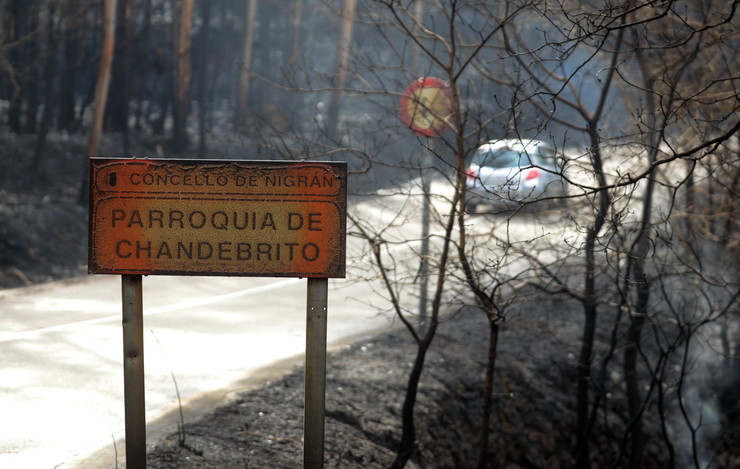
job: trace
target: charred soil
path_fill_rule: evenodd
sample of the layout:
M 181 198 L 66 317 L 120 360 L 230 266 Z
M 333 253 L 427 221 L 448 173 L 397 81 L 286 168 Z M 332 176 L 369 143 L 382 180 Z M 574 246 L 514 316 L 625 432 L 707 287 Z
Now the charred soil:
M 574 416 L 561 402 L 567 402 L 573 365 L 562 350 L 550 357 L 552 336 L 547 319 L 537 320 L 519 319 L 517 327 L 503 332 L 495 400 L 495 426 L 492 432 L 488 467 L 570 467 Z M 329 355 L 327 367 L 325 466 L 340 468 L 388 468 L 393 460 L 400 435 L 401 410 L 408 374 L 417 349 L 406 329 L 398 330 L 358 342 Z M 293 468 L 301 466 L 303 454 L 303 368 L 297 368 L 292 373 L 266 384 L 258 390 L 235 395 L 220 408 L 196 422 L 186 423 L 184 433 L 174 432 L 149 452 L 148 465 L 154 468 L 217 468 L 248 467 Z M 470 308 L 461 310 L 444 323 L 427 357 L 416 406 L 417 448 L 408 468 L 472 468 L 476 459 L 488 324 L 480 311 Z

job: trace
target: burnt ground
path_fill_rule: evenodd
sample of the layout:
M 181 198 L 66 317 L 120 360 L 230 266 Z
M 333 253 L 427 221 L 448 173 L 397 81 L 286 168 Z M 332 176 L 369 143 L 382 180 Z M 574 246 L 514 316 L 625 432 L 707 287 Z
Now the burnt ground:
M 51 150 L 54 154 L 38 162 L 30 162 L 29 151 L 34 146 L 35 136 L 20 136 L 0 140 L 0 288 L 13 288 L 86 274 L 87 240 L 87 208 L 78 203 L 79 185 L 83 177 L 83 166 L 79 147 L 81 141 L 57 142 Z
M 580 306 L 561 298 L 532 296 L 514 307 L 502 327 L 495 376 L 494 405 L 488 459 L 488 468 L 562 468 L 573 467 L 575 367 L 582 315 Z M 34 136 L 6 138 L 0 136 L 0 288 L 11 288 L 85 275 L 87 258 L 87 207 L 77 202 L 83 171 L 84 139 L 55 137 L 48 143 L 45 157 L 36 163 L 29 160 Z M 400 409 L 416 346 L 407 331 L 400 328 L 392 332 L 359 341 L 329 355 L 327 367 L 326 467 L 349 468 L 382 468 L 390 466 L 400 434 Z M 301 367 L 254 390 L 231 395 L 220 407 L 195 421 L 186 421 L 184 437 L 173 427 L 171 435 L 154 444 L 148 455 L 149 468 L 299 468 L 302 460 L 303 372 Z M 473 468 L 476 456 L 488 330 L 484 316 L 473 307 L 454 312 L 440 327 L 428 355 L 416 403 L 417 449 L 408 467 L 431 468 Z M 737 435 L 721 435 L 715 445 L 713 467 L 740 467 Z M 613 457 L 620 441 L 618 435 L 594 435 L 594 467 L 601 467 Z M 646 467 L 665 467 L 659 437 L 648 440 Z M 105 139 L 101 154 L 119 156 L 120 141 Z M 627 412 L 618 402 L 609 402 L 609 418 L 618 422 Z M 133 149 L 136 154 L 156 154 L 156 142 Z
M 573 370 L 568 361 L 568 351 L 560 347 L 557 355 L 549 355 L 554 338 L 546 317 L 540 320 L 516 319 L 517 327 L 503 327 L 495 400 L 495 428 L 490 441 L 489 467 L 571 467 L 573 413 L 555 402 L 568 402 L 568 382 Z M 361 341 L 329 355 L 327 367 L 325 466 L 335 468 L 386 468 L 390 466 L 400 434 L 401 408 L 409 371 L 416 349 L 407 331 L 400 330 Z M 235 396 L 232 401 L 197 422 L 186 423 L 184 445 L 175 432 L 148 454 L 148 466 L 155 468 L 216 468 L 249 467 L 291 468 L 300 467 L 303 455 L 303 369 L 299 368 L 257 390 Z M 477 431 L 481 414 L 482 381 L 488 333 L 485 318 L 476 309 L 464 309 L 443 324 L 427 357 L 416 409 L 418 450 L 408 468 L 473 468 L 477 455 Z

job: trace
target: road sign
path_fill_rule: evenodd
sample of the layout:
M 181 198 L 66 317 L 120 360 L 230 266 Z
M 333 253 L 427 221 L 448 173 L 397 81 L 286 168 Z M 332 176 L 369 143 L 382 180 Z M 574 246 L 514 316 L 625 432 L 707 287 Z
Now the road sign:
M 345 276 L 346 196 L 346 163 L 265 161 L 138 159 L 91 158 L 90 163 L 90 188 L 89 273 L 140 275 L 163 274 L 257 276 L 275 276 L 332 278 Z
M 424 77 L 416 80 L 408 86 L 401 97 L 400 110 L 402 121 L 410 128 L 420 134 L 431 137 L 437 137 L 449 127 L 448 120 L 451 113 L 451 98 L 448 84 L 443 80 L 432 77 Z

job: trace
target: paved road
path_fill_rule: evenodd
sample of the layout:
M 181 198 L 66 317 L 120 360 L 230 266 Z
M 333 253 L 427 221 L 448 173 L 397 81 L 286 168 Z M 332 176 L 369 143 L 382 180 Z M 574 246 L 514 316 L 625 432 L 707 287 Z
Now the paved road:
M 116 449 L 120 459 L 125 451 L 121 440 L 124 428 L 120 276 L 96 276 L 38 287 L 0 292 L 0 468 L 114 467 Z M 298 364 L 305 349 L 305 319 L 306 281 L 299 279 L 191 277 L 144 277 L 144 313 L 147 429 L 149 443 L 162 431 L 175 431 L 175 422 L 159 419 L 177 409 L 177 395 L 171 374 L 175 375 L 181 398 L 191 413 L 258 378 L 268 377 L 271 365 L 294 356 Z M 329 280 L 328 342 L 335 343 L 390 327 L 393 321 L 379 283 L 365 280 L 370 270 L 366 245 L 354 236 L 348 236 L 348 278 Z M 389 226 L 382 235 L 387 242 L 404 242 L 421 236 L 418 202 L 410 203 L 403 190 L 397 189 L 379 198 L 354 201 L 349 211 L 374 228 Z M 409 280 L 401 289 L 410 309 L 416 308 L 418 286 L 412 282 L 419 262 L 401 258 L 409 245 L 401 245 L 397 248 L 395 278 Z M 543 231 L 535 223 L 501 223 L 501 229 L 526 238 Z M 436 182 L 432 189 L 440 215 L 446 213 L 444 201 L 448 186 Z M 492 221 L 482 215 L 470 221 L 483 233 L 490 229 Z

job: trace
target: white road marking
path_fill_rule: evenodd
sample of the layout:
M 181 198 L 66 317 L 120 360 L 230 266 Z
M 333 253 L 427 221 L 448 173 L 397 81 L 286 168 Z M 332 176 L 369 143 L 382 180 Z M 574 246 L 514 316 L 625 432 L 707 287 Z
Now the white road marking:
M 265 285 L 258 286 L 223 294 L 203 298 L 186 300 L 181 302 L 150 308 L 144 308 L 143 316 L 149 317 L 161 314 L 230 300 L 251 294 L 255 294 L 280 288 L 301 281 L 297 278 L 289 278 Z M 66 323 L 32 330 L 16 332 L 6 332 L 0 333 L 0 342 L 6 342 L 34 338 L 42 334 L 63 331 L 68 331 L 109 322 L 122 320 L 121 314 L 117 314 L 86 320 Z

